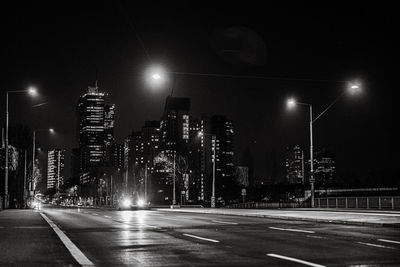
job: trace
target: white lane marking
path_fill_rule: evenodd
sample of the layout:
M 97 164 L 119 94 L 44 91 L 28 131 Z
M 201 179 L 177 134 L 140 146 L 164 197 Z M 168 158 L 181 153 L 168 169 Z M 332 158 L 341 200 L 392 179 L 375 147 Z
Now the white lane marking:
M 385 242 L 389 243 L 400 244 L 400 241 L 389 240 L 385 239 L 378 239 L 378 241 Z
M 197 236 L 195 235 L 187 234 L 183 234 L 183 235 L 194 238 L 207 241 L 216 243 L 220 242 L 218 240 L 210 239 L 202 237 Z
M 78 263 L 83 266 L 95 266 L 70 239 L 66 236 L 64 232 L 59 229 L 44 213 L 40 212 L 41 217 L 42 216 L 55 232 L 68 250 Z
M 104 216 L 104 217 L 109 218 L 111 218 L 111 216 L 105 215 Z
M 285 231 L 299 232 L 306 233 L 316 233 L 313 231 L 304 230 L 296 229 L 284 228 L 272 227 L 268 227 L 268 228 L 276 230 Z
M 20 229 L 40 229 L 49 228 L 46 226 L 17 226 L 13 228 Z
M 212 220 L 212 222 L 218 223 L 229 224 L 236 225 L 239 223 L 233 222 L 222 221 Z
M 99 215 L 96 213 L 92 213 L 92 215 L 97 215 L 95 216 Z
M 383 248 L 394 249 L 396 248 L 381 245 L 377 244 L 370 243 L 360 242 L 356 242 L 360 244 L 369 246 Z
M 295 258 L 285 256 L 276 254 L 274 254 L 270 253 L 266 255 L 272 257 L 273 257 L 290 261 L 299 263 L 304 265 L 316 267 L 324 267 L 326 266 L 322 265 L 306 261 Z

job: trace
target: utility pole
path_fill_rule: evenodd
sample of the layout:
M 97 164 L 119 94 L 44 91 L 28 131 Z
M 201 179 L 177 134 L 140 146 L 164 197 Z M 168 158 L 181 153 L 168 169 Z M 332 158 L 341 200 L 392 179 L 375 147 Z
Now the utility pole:
M 171 204 L 176 205 L 176 194 L 175 189 L 176 191 L 175 186 L 176 188 L 175 184 L 175 182 L 176 170 L 175 172 L 176 164 L 175 159 L 176 155 L 174 154 L 176 153 L 174 150 L 173 163 L 173 203 Z
M 147 204 L 147 177 L 148 179 L 147 175 L 148 177 L 147 168 L 147 161 L 145 164 L 145 170 L 144 185 L 144 200 Z

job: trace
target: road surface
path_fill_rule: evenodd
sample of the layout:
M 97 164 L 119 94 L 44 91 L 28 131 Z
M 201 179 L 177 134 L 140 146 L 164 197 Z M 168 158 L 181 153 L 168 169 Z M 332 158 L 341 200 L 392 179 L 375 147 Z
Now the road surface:
M 44 207 L 39 211 L 29 211 L 44 219 L 41 228 L 32 228 L 30 232 L 39 231 L 46 227 L 54 231 L 47 241 L 55 246 L 49 253 L 57 253 L 58 265 L 133 266 L 317 266 L 400 266 L 400 228 L 361 226 L 357 226 L 277 219 L 208 214 L 171 212 L 158 210 L 124 211 L 92 209 L 69 209 Z M 35 255 L 31 259 L 31 263 L 35 266 Z M 60 252 L 64 248 L 65 253 Z

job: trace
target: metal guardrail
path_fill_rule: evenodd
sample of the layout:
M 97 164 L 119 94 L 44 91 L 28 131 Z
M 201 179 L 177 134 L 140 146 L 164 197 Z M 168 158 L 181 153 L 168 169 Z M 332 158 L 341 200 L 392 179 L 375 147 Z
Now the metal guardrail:
M 225 206 L 225 208 L 242 209 L 266 209 L 271 208 L 269 209 L 284 208 L 296 208 L 305 207 L 305 203 L 297 202 L 251 202 L 247 203 L 241 203 L 233 204 Z
M 381 196 L 377 197 L 339 197 L 315 198 L 315 204 L 317 208 L 333 208 L 366 209 L 400 209 L 400 196 Z

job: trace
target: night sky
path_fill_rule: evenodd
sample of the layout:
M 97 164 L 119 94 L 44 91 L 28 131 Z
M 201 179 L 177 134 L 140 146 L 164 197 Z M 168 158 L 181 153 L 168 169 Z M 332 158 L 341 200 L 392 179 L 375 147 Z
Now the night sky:
M 398 92 L 397 72 L 399 65 L 396 37 L 398 33 L 398 10 L 383 1 L 372 4 L 359 3 L 304 6 L 287 2 L 281 5 L 261 4 L 262 1 L 218 4 L 187 2 L 162 4 L 154 2 L 147 6 L 139 5 L 137 1 L 33 1 L 29 3 L 20 2 L 13 5 L 2 4 L 1 13 L 1 110 L 5 110 L 5 90 L 23 90 L 29 85 L 35 85 L 40 90 L 41 98 L 33 100 L 26 96 L 14 94 L 10 99 L 10 123 L 21 123 L 35 129 L 54 127 L 58 134 L 52 138 L 41 132 L 39 139 L 42 148 L 63 147 L 69 150 L 77 146 L 76 107 L 78 98 L 97 78 L 100 88 L 109 93 L 109 101 L 117 105 L 115 137 L 119 143 L 134 129 L 139 131 L 145 120 L 159 120 L 162 113 L 165 98 L 170 92 L 169 85 L 155 90 L 144 83 L 144 72 L 151 64 L 160 64 L 170 71 L 179 72 L 212 73 L 243 76 L 274 77 L 269 79 L 177 75 L 174 96 L 190 97 L 192 101 L 192 115 L 197 116 L 204 112 L 226 115 L 234 121 L 236 162 L 242 164 L 244 152 L 248 147 L 253 154 L 257 176 L 265 178 L 270 174 L 274 160 L 279 167 L 279 176 L 283 175 L 284 148 L 288 145 L 301 144 L 308 156 L 308 109 L 299 107 L 296 111 L 288 112 L 284 103 L 288 96 L 295 96 L 299 101 L 313 104 L 316 116 L 346 88 L 342 81 L 357 79 L 363 83 L 363 94 L 352 98 L 345 96 L 314 124 L 315 149 L 325 148 L 336 155 L 338 174 L 353 173 L 363 179 L 370 171 L 399 170 Z M 44 102 L 48 104 L 35 108 L 30 106 Z

